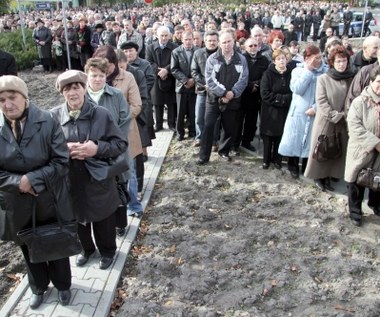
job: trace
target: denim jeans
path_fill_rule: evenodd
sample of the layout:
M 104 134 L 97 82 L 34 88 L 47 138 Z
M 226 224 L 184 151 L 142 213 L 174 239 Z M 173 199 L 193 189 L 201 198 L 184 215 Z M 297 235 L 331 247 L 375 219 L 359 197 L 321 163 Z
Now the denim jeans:
M 131 178 L 129 179 L 128 186 L 128 190 L 130 198 L 130 202 L 128 204 L 127 212 L 128 216 L 130 216 L 136 213 L 141 214 L 143 213 L 143 208 L 141 203 L 138 199 L 137 195 L 138 191 L 138 186 L 136 174 L 136 162 L 134 158 L 133 160 L 133 164 L 131 164 L 130 168 L 130 172 Z
M 204 122 L 206 105 L 206 95 L 197 95 L 196 99 L 195 110 L 195 121 L 196 135 L 195 139 L 197 140 L 201 140 L 201 134 L 204 126 Z

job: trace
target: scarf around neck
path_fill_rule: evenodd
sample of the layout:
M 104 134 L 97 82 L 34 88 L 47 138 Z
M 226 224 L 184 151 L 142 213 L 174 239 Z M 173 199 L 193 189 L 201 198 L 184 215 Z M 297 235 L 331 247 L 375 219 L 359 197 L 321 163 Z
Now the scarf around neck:
M 335 80 L 346 80 L 351 78 L 356 74 L 352 71 L 351 67 L 347 67 L 347 69 L 343 72 L 339 72 L 334 68 L 329 68 L 328 72 L 327 73 L 328 76 Z
M 112 87 L 114 86 L 113 84 L 113 80 L 119 75 L 120 71 L 119 66 L 118 68 L 118 64 L 116 61 L 115 66 L 115 68 L 113 72 L 113 73 L 108 76 L 107 75 L 106 81 L 108 85 Z

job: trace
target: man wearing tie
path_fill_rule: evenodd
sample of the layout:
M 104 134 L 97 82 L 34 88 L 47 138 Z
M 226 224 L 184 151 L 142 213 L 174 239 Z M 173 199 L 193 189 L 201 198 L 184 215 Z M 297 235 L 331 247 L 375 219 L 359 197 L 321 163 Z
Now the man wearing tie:
M 176 80 L 176 89 L 175 87 L 178 111 L 177 112 L 177 124 L 176 128 L 178 141 L 182 141 L 184 139 L 185 129 L 185 119 L 187 119 L 188 137 L 193 138 L 195 137 L 195 103 L 196 99 L 195 88 L 195 81 L 191 76 L 191 62 L 195 48 L 193 44 L 193 34 L 189 31 L 185 31 L 182 36 L 182 45 L 173 50 L 171 58 L 171 72 Z

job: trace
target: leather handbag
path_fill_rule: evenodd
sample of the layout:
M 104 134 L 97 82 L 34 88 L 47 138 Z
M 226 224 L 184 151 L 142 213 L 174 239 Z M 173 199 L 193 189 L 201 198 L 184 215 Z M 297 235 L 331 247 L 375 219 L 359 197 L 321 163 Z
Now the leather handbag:
M 364 168 L 359 171 L 356 183 L 360 186 L 369 188 L 370 190 L 375 191 L 380 191 L 380 172 L 377 172 L 373 170 L 374 165 L 377 158 L 378 154 L 376 154 L 371 167 L 369 168 Z
M 102 160 L 94 158 L 87 158 L 85 161 L 85 165 L 92 178 L 96 181 L 101 181 L 118 176 L 125 172 L 129 170 L 128 159 L 128 152 L 126 151 L 114 159 L 110 159 Z
M 334 124 L 334 131 L 332 135 L 327 135 L 322 132 L 322 134 L 318 136 L 317 142 L 315 146 L 313 151 L 312 158 L 320 162 L 337 159 L 341 157 L 343 152 L 342 149 L 341 134 L 336 132 L 336 128 Z M 327 121 L 323 130 L 324 131 L 326 126 L 328 122 Z
M 57 260 L 69 257 L 78 254 L 83 250 L 77 233 L 77 220 L 67 221 L 63 221 L 60 216 L 58 210 L 59 206 L 52 188 L 50 185 L 50 181 L 47 181 L 47 177 L 44 178 L 48 189 L 52 192 L 54 201 L 54 208 L 57 221 L 46 225 L 36 226 L 36 198 L 34 196 L 32 206 L 33 210 L 32 215 L 32 228 L 28 228 L 20 231 L 17 234 L 18 238 L 27 245 L 30 261 L 32 263 L 38 263 Z

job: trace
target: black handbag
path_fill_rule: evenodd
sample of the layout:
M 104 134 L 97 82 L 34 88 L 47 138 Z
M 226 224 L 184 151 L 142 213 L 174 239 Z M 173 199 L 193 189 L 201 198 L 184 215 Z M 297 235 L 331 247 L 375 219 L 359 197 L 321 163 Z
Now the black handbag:
M 32 228 L 22 230 L 17 233 L 18 238 L 27 245 L 30 261 L 32 263 L 39 263 L 48 261 L 52 261 L 69 257 L 78 254 L 83 250 L 77 233 L 77 221 L 62 221 L 57 208 L 59 208 L 53 189 L 50 185 L 50 181 L 45 177 L 46 186 L 52 193 L 54 201 L 54 207 L 57 221 L 53 223 L 39 226 L 36 226 L 36 198 L 33 196 Z
M 129 170 L 128 159 L 128 155 L 127 150 L 114 159 L 106 159 L 102 160 L 93 158 L 85 158 L 85 165 L 92 178 L 96 181 L 101 181 L 118 176 L 125 172 Z
M 312 158 L 318 161 L 318 162 L 322 162 L 330 160 L 334 160 L 339 158 L 342 156 L 343 150 L 342 152 L 341 134 L 336 132 L 336 128 L 334 123 L 334 131 L 332 135 L 327 135 L 323 132 L 325 129 L 328 122 L 327 121 L 322 131 L 322 134 L 318 136 L 318 139 L 313 151 Z
M 372 190 L 377 192 L 380 191 L 380 172 L 373 171 L 373 167 L 377 158 L 377 154 L 376 154 L 372 164 L 372 167 L 368 168 L 364 168 L 359 171 L 356 182 L 359 186 L 366 187 Z

